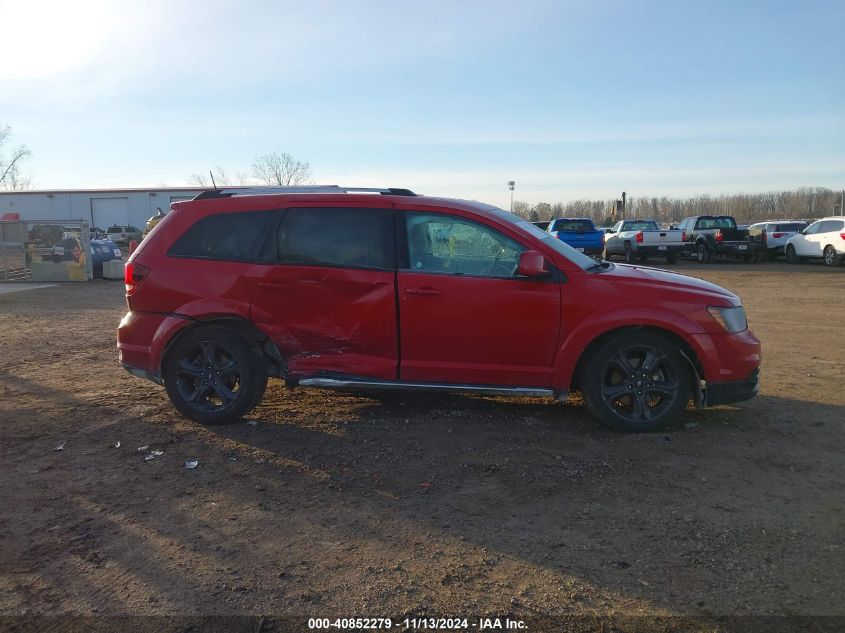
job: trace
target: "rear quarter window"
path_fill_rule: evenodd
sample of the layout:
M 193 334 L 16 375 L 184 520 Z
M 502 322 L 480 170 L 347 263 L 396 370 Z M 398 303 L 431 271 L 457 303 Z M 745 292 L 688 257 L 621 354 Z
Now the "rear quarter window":
M 168 252 L 169 256 L 220 260 L 251 261 L 257 259 L 257 254 L 272 218 L 273 211 L 259 211 L 257 212 L 225 213 L 202 218 L 189 228 L 173 245 Z

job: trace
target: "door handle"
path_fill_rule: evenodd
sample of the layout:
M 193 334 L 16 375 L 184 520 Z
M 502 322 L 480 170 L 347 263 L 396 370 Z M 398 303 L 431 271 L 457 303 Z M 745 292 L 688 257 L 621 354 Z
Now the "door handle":
M 257 285 L 262 288 L 273 289 L 287 289 L 292 288 L 292 284 L 290 283 L 279 281 L 258 281 Z
M 406 293 L 414 295 L 439 295 L 442 293 L 438 290 L 433 288 L 424 287 L 422 288 L 407 288 L 405 291 Z

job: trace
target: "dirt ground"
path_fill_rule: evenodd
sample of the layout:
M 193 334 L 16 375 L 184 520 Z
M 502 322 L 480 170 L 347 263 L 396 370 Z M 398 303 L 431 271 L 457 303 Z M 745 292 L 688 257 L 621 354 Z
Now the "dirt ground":
M 12 628 L 34 621 L 60 623 L 70 616 L 138 615 L 183 616 L 286 614 L 304 631 L 306 617 L 497 614 L 523 619 L 647 615 L 704 616 L 711 625 L 721 616 L 802 615 L 845 616 L 845 345 L 840 324 L 845 316 L 845 268 L 776 263 L 699 265 L 689 262 L 673 267 L 728 287 L 743 298 L 752 328 L 765 345 L 761 394 L 750 402 L 687 413 L 679 426 L 659 434 L 623 435 L 601 428 L 580 404 L 512 398 L 397 394 L 360 396 L 305 389 L 289 390 L 276 380 L 248 423 L 207 429 L 178 417 L 160 387 L 130 376 L 116 364 L 115 327 L 125 311 L 122 283 L 102 281 L 0 294 L 0 614 Z M 228 627 L 255 630 L 255 619 Z M 200 463 L 193 471 L 183 466 L 190 458 Z M 145 462 L 152 449 L 164 454 Z

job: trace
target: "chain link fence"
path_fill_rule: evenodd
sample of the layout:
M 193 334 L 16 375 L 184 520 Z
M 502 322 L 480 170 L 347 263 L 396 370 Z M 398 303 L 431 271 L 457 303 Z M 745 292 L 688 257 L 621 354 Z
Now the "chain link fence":
M 5 220 L 0 222 L 0 281 L 86 281 L 93 278 L 93 251 L 89 224 L 84 221 L 31 221 Z

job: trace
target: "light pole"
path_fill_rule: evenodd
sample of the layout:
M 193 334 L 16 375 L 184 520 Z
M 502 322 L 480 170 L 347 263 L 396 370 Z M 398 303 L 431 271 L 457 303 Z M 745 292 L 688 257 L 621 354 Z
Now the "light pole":
M 510 211 L 512 214 L 513 210 L 513 193 L 515 186 L 515 181 L 511 180 L 512 181 L 508 181 L 508 185 L 510 192 Z

